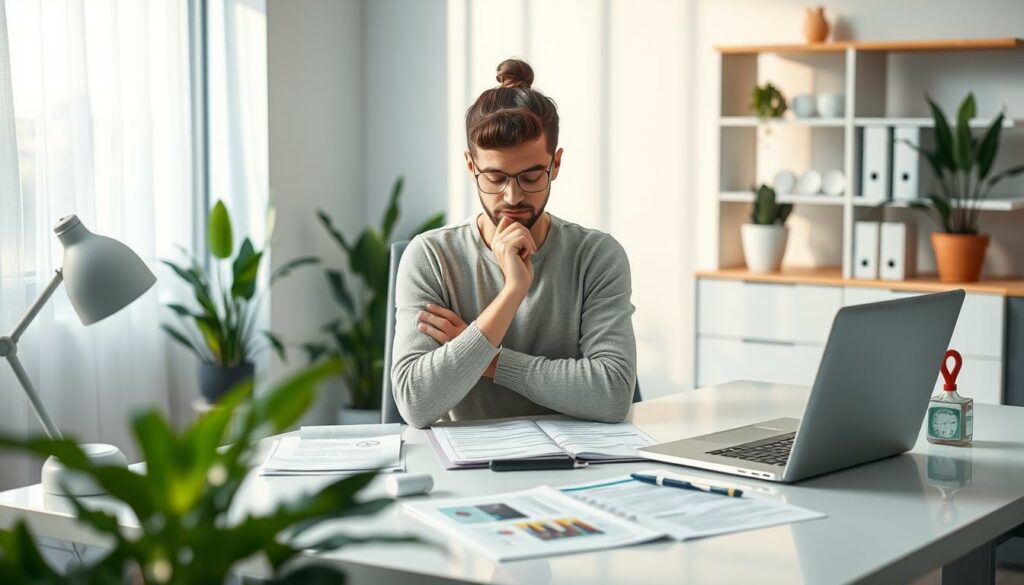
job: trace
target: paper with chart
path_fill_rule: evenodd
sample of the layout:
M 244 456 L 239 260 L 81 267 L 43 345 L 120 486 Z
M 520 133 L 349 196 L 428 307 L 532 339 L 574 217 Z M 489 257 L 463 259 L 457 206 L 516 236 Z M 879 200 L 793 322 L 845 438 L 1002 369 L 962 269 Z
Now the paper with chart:
M 561 491 L 581 501 L 665 533 L 678 540 L 685 540 L 825 517 L 825 514 L 794 506 L 772 498 L 745 494 L 741 499 L 691 490 L 659 486 L 633 480 L 628 474 L 600 481 L 563 487 Z M 689 479 L 660 469 L 640 472 L 649 475 Z
M 497 561 L 518 560 L 628 546 L 664 537 L 663 533 L 618 517 L 582 503 L 548 486 L 544 486 L 525 491 L 477 497 L 403 504 L 404 508 L 431 527 L 444 532 Z
M 404 470 L 404 463 L 401 456 L 401 436 L 396 434 L 366 437 L 305 439 L 300 436 L 284 436 L 276 442 L 261 470 L 261 475 L 267 476 L 282 475 L 327 475 L 348 474 L 372 470 L 387 472 Z
M 447 468 L 483 466 L 492 460 L 518 458 L 573 457 L 586 460 L 603 462 L 637 460 L 636 449 L 643 446 L 654 444 L 655 440 L 631 423 L 599 423 L 575 420 L 545 420 L 521 420 L 486 423 L 439 424 L 432 427 L 428 436 L 444 460 Z

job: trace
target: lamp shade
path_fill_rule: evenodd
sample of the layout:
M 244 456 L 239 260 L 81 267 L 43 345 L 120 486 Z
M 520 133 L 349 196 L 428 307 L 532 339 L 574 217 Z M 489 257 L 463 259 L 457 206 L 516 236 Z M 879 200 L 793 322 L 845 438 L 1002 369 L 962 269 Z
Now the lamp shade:
M 72 305 L 84 325 L 90 325 L 115 313 L 137 299 L 156 282 L 156 277 L 141 258 L 127 246 L 113 239 L 90 232 L 75 215 L 68 215 L 59 220 L 54 230 L 65 249 L 62 270 L 65 287 Z

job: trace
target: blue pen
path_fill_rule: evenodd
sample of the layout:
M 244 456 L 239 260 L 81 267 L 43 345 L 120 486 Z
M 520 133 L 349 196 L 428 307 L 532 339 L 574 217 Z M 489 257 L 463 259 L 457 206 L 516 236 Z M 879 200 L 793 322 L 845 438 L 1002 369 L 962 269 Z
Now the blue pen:
M 718 494 L 731 497 L 741 497 L 743 492 L 738 489 L 696 484 L 688 481 L 636 473 L 632 473 L 631 476 L 635 480 L 650 484 L 661 486 L 692 490 Z

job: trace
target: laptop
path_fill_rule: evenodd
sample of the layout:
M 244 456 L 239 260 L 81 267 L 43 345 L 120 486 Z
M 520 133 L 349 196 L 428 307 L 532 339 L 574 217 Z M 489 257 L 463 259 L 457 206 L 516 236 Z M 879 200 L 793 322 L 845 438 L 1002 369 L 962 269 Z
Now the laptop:
M 963 289 L 940 293 L 841 308 L 835 318 L 802 419 L 780 418 L 716 433 L 640 448 L 638 454 L 644 458 L 776 482 L 793 482 L 906 452 L 914 446 L 965 296 Z

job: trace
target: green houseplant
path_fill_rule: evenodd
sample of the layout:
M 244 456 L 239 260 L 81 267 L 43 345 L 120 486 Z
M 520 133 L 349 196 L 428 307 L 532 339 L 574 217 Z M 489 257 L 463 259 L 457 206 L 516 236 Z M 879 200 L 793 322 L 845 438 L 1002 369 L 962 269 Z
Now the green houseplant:
M 308 529 L 326 520 L 374 514 L 389 505 L 390 499 L 369 499 L 357 497 L 375 474 L 365 473 L 341 479 L 312 494 L 293 499 L 262 515 L 246 514 L 231 520 L 228 513 L 243 481 L 256 462 L 259 439 L 291 427 L 313 402 L 318 384 L 342 371 L 338 360 L 329 360 L 300 372 L 253 397 L 251 379 L 226 394 L 219 407 L 208 412 L 181 432 L 176 432 L 163 415 L 154 410 L 135 416 L 132 426 L 134 438 L 147 462 L 144 474 L 121 467 L 95 466 L 72 439 L 20 439 L 0 436 L 0 446 L 41 457 L 56 456 L 68 467 L 80 471 L 105 489 L 109 496 L 130 508 L 138 522 L 138 528 L 123 528 L 114 514 L 74 497 L 68 497 L 78 521 L 111 540 L 110 548 L 95 562 L 71 567 L 62 575 L 44 560 L 27 525 L 21 521 L 10 530 L 0 530 L 0 583 L 101 584 L 151 583 L 194 585 L 223 584 L 239 561 L 262 556 L 274 571 L 273 583 L 339 583 L 344 576 L 331 567 L 297 563 L 302 549 L 333 549 L 351 543 L 371 541 L 411 541 L 402 537 L 348 537 L 337 533 L 314 542 L 304 537 Z
M 993 187 L 1005 179 L 1024 172 L 1024 163 L 993 173 L 993 165 L 999 149 L 1004 116 L 1002 112 L 994 118 L 980 139 L 972 134 L 969 123 L 976 114 L 975 98 L 971 92 L 959 106 L 955 128 L 951 127 L 944 112 L 932 99 L 926 98 L 933 118 L 935 130 L 935 146 L 931 150 L 905 140 L 905 143 L 922 154 L 931 170 L 938 186 L 938 193 L 929 194 L 921 200 L 910 203 L 913 207 L 928 210 L 942 230 L 931 235 L 940 279 L 945 282 L 974 281 L 978 279 L 990 237 L 979 232 L 979 219 L 982 203 L 988 198 Z
M 784 226 L 793 208 L 792 204 L 778 204 L 774 189 L 763 184 L 756 190 L 750 222 L 741 226 L 741 238 L 744 255 L 748 270 L 755 273 L 773 272 L 780 269 L 788 238 L 788 229 Z
M 337 355 L 345 364 L 346 370 L 343 379 L 349 394 L 348 408 L 343 410 L 343 418 L 347 413 L 352 422 L 379 422 L 381 402 L 386 325 L 387 297 L 392 236 L 400 214 L 400 199 L 403 187 L 403 178 L 399 177 L 393 185 L 388 204 L 379 228 L 368 227 L 353 240 L 349 240 L 336 228 L 330 215 L 321 209 L 317 211 L 318 220 L 331 238 L 340 246 L 348 261 L 347 272 L 357 278 L 355 283 L 348 281 L 345 270 L 332 268 L 326 270 L 325 275 L 334 299 L 341 310 L 341 317 L 331 321 L 322 327 L 330 339 L 325 343 L 308 343 L 304 346 L 311 361 L 325 354 Z M 416 228 L 409 237 L 442 226 L 445 220 L 443 213 L 437 213 Z M 352 415 L 353 411 L 362 413 Z
M 193 257 L 187 266 L 168 260 L 162 261 L 191 287 L 195 302 L 193 307 L 175 303 L 166 305 L 179 320 L 179 327 L 164 323 L 161 328 L 173 339 L 195 354 L 201 360 L 200 377 L 201 392 L 208 402 L 213 403 L 238 382 L 252 377 L 254 372 L 253 357 L 256 352 L 272 347 L 284 361 L 286 354 L 285 345 L 277 335 L 270 331 L 256 331 L 259 306 L 268 287 L 257 291 L 260 265 L 265 255 L 264 250 L 257 250 L 248 237 L 244 238 L 233 257 L 234 239 L 232 223 L 227 209 L 222 201 L 217 201 L 209 216 L 208 247 L 211 257 L 207 267 Z M 301 257 L 282 264 L 269 277 L 270 286 L 300 266 L 318 263 L 315 257 Z M 272 234 L 272 224 L 268 229 Z
M 788 106 L 785 98 L 778 88 L 769 82 L 762 86 L 756 86 L 752 89 L 750 106 L 757 116 L 763 121 L 774 118 L 780 118 L 787 110 Z

